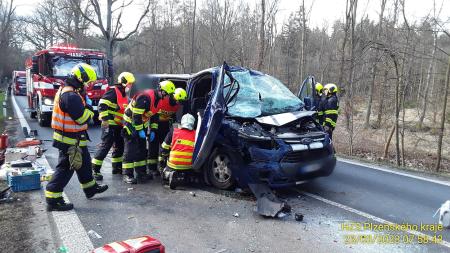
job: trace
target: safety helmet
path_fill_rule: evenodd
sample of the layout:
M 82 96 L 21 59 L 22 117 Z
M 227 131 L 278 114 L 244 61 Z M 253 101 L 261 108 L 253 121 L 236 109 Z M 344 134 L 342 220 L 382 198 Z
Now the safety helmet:
M 72 68 L 71 73 L 77 80 L 84 84 L 97 80 L 97 75 L 95 69 L 90 65 L 86 63 L 79 63 Z
M 322 84 L 318 82 L 315 84 L 315 89 L 317 93 L 318 94 L 322 94 L 323 88 L 324 88 Z
M 169 80 L 166 80 L 159 83 L 159 89 L 162 91 L 166 92 L 168 94 L 173 94 L 175 90 L 175 86 L 173 82 Z
M 178 102 L 181 102 L 186 100 L 187 98 L 187 93 L 185 89 L 181 88 L 176 88 L 173 95 L 174 99 Z
M 192 130 L 194 129 L 195 117 L 190 114 L 186 114 L 182 116 L 181 121 L 181 128 L 188 129 L 188 130 Z
M 129 72 L 122 72 L 118 77 L 118 83 L 123 84 L 121 85 L 126 86 L 128 84 L 134 84 L 135 82 L 135 78 L 133 74 Z
M 328 94 L 333 94 L 338 92 L 338 88 L 336 84 L 328 83 L 330 84 L 327 84 L 324 86 L 324 90 L 327 90 Z

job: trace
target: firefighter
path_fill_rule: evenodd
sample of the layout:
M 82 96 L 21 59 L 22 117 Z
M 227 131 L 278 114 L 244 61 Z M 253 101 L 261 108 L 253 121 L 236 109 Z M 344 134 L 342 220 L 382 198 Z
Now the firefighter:
M 92 102 L 87 96 L 83 96 L 85 87 L 90 82 L 96 80 L 96 73 L 93 67 L 84 63 L 75 66 L 66 80 L 64 85 L 60 87 L 55 97 L 51 126 L 54 130 L 53 139 L 53 146 L 59 150 L 59 157 L 55 172 L 50 181 L 47 185 L 45 193 L 48 211 L 65 211 L 73 209 L 73 204 L 65 202 L 63 196 L 63 190 L 72 177 L 75 170 L 81 185 L 87 198 L 92 198 L 95 194 L 104 192 L 108 189 L 107 185 L 98 185 L 92 175 L 91 159 L 87 147 L 87 142 L 89 138 L 87 133 L 88 123 L 92 118 L 94 114 L 92 107 Z
M 103 179 L 103 176 L 100 171 L 104 159 L 107 155 L 112 146 L 113 149 L 111 157 L 112 167 L 112 174 L 122 174 L 122 163 L 124 147 L 124 141 L 121 135 L 121 131 L 123 127 L 123 114 L 128 103 L 128 98 L 126 94 L 126 89 L 130 89 L 135 82 L 135 78 L 133 74 L 129 72 L 123 72 L 118 77 L 118 83 L 114 85 L 114 88 L 108 90 L 99 101 L 98 109 L 100 121 L 101 119 L 102 133 L 101 138 L 102 142 L 99 149 L 92 160 L 92 165 L 94 174 L 94 178 L 98 181 Z
M 323 96 L 323 85 L 320 83 L 316 83 L 315 86 L 316 94 L 315 92 L 314 99 L 314 107 L 317 112 L 317 120 L 322 126 L 323 122 L 323 103 L 325 99 L 325 96 Z
M 323 117 L 324 119 L 323 123 L 324 129 L 329 135 L 331 139 L 334 130 L 335 129 L 339 111 L 339 101 L 337 95 L 338 87 L 334 84 L 327 84 L 324 88 L 324 94 L 325 98 L 323 104 Z
M 153 141 L 149 141 L 149 148 L 148 152 L 147 165 L 149 172 L 155 175 L 159 174 L 157 168 L 159 148 L 164 140 L 171 127 L 172 122 L 176 121 L 176 114 L 179 109 L 181 105 L 187 98 L 187 92 L 182 88 L 176 88 L 173 94 L 169 96 L 167 96 L 158 103 L 157 114 L 153 116 L 152 122 L 153 122 L 150 126 L 150 131 L 155 133 L 155 137 Z
M 195 118 L 190 114 L 184 114 L 181 120 L 181 128 L 173 128 L 167 135 L 163 143 L 162 143 L 160 152 L 161 154 L 160 166 L 164 168 L 162 175 L 163 181 L 168 182 L 170 189 L 175 189 L 180 184 L 186 181 L 187 178 L 192 167 L 192 159 L 195 143 L 195 133 L 194 126 Z
M 150 124 L 150 120 L 153 115 L 156 114 L 159 101 L 175 91 L 175 85 L 170 81 L 163 81 L 160 82 L 157 90 L 148 89 L 138 93 L 133 98 L 125 110 L 124 117 L 125 122 L 122 134 L 124 138 L 125 145 L 122 165 L 123 177 L 124 182 L 129 184 L 144 183 L 153 177 L 152 175 L 146 173 L 147 159 L 147 150 L 146 146 L 147 130 Z M 153 141 L 155 137 L 155 133 L 151 132 L 149 136 L 150 141 Z M 134 170 L 136 173 L 136 179 L 134 176 Z

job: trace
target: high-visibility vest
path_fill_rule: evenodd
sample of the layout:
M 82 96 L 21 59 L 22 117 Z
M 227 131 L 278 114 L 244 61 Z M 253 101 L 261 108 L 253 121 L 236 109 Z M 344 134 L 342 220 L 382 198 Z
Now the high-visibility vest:
M 119 125 L 122 126 L 124 125 L 123 116 L 126 106 L 127 108 L 128 103 L 128 99 L 126 95 L 124 96 L 123 97 L 122 93 L 118 87 L 117 86 L 113 88 L 115 89 L 117 103 L 118 109 L 117 111 L 111 112 L 114 116 L 114 122 Z
M 176 113 L 180 107 L 180 105 L 179 104 L 171 105 L 170 102 L 170 98 L 171 97 L 167 96 L 160 100 L 156 109 L 157 113 L 158 113 L 159 121 L 161 121 L 165 122 L 170 120 L 175 113 L 176 115 Z
M 151 117 L 155 114 L 156 114 L 156 106 L 154 106 L 155 100 L 156 99 L 155 92 L 154 90 L 145 90 L 133 96 L 133 98 L 126 108 L 123 116 L 124 120 L 127 124 L 125 126 L 126 129 L 129 134 L 131 133 L 131 128 L 130 130 L 128 126 L 132 125 L 137 131 L 143 128 L 147 128 L 149 125 L 149 121 Z M 138 96 L 142 96 L 143 95 L 149 97 L 150 103 L 149 108 L 141 109 L 138 110 L 143 112 L 138 113 L 142 114 L 142 118 L 143 126 L 139 127 L 140 129 L 139 129 L 135 126 L 133 126 L 133 122 L 132 115 L 132 114 L 137 112 L 137 108 L 133 108 L 136 100 Z
M 167 165 L 171 168 L 177 170 L 183 170 L 192 169 L 192 158 L 194 150 L 195 142 L 195 130 L 190 130 L 184 129 L 174 128 L 172 139 L 171 148 Z
M 55 96 L 52 118 L 51 127 L 56 130 L 73 133 L 80 132 L 84 131 L 88 129 L 87 123 L 80 125 L 75 120 L 71 118 L 69 114 L 64 112 L 60 107 L 60 97 L 63 93 L 68 92 L 74 92 L 74 88 L 70 86 L 66 86 L 64 87 L 60 87 L 58 91 Z M 77 92 L 75 92 L 82 99 L 83 105 L 86 105 L 84 98 Z

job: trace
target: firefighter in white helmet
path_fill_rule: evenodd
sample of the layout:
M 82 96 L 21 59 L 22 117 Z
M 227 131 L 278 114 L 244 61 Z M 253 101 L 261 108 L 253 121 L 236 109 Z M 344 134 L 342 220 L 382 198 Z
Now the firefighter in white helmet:
M 177 185 L 184 182 L 189 174 L 187 174 L 192 168 L 192 159 L 195 143 L 195 136 L 196 132 L 194 128 L 195 118 L 190 114 L 184 114 L 181 120 L 181 128 L 173 128 L 167 135 L 161 146 L 160 155 L 161 153 L 162 158 L 160 166 L 165 166 L 162 174 L 163 180 L 168 181 L 169 186 L 171 189 L 175 189 Z M 166 166 L 163 164 L 166 163 Z

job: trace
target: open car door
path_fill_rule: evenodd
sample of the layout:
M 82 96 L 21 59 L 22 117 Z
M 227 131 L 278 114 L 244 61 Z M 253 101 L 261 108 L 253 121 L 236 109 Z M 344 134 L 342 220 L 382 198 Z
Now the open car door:
M 315 88 L 315 80 L 314 76 L 308 76 L 303 82 L 301 86 L 297 95 L 300 99 L 304 102 L 306 111 L 307 110 L 315 110 L 314 101 L 315 91 L 314 86 Z
M 193 169 L 198 171 L 207 159 L 213 147 L 216 136 L 220 129 L 226 110 L 226 106 L 224 96 L 224 85 L 225 71 L 228 71 L 228 66 L 225 62 L 221 67 L 217 77 L 215 78 L 216 84 L 214 88 L 211 92 L 212 94 L 208 102 L 205 110 L 203 114 L 199 128 L 197 128 L 197 135 L 193 157 Z

